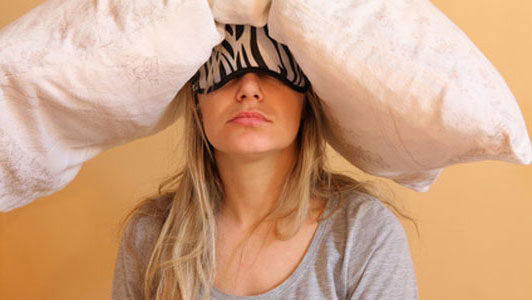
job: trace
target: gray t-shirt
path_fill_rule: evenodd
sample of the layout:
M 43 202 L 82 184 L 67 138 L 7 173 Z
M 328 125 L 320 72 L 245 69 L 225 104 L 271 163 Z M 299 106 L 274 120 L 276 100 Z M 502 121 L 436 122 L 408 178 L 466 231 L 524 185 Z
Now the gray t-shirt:
M 407 238 L 401 223 L 393 213 L 377 199 L 367 194 L 355 191 L 344 192 L 341 207 L 329 218 L 319 223 L 310 245 L 301 262 L 293 273 L 281 284 L 262 294 L 251 296 L 239 296 L 229 295 L 213 287 L 211 299 L 226 300 L 328 299 L 371 300 L 406 300 L 417 299 L 417 283 Z M 133 249 L 140 262 L 139 268 L 142 272 L 137 272 L 130 252 L 126 250 L 123 236 L 121 239 L 115 266 L 112 293 L 112 300 L 141 300 L 143 283 L 141 277 L 148 261 L 152 245 L 156 238 L 158 226 L 146 218 L 131 228 L 135 238 Z M 337 195 L 329 200 L 322 216 L 327 216 L 338 200 Z

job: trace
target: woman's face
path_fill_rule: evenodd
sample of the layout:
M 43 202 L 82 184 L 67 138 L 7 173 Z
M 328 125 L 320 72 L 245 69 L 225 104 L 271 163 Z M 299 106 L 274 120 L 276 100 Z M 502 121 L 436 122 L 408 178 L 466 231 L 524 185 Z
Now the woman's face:
M 206 94 L 198 94 L 198 103 L 206 136 L 209 141 L 217 151 L 236 154 L 252 154 L 265 153 L 285 149 L 294 143 L 299 127 L 306 94 L 295 91 L 274 77 L 265 74 L 249 72 L 241 76 L 234 78 L 216 91 Z M 251 115 L 245 115 L 248 112 L 261 114 L 265 119 Z

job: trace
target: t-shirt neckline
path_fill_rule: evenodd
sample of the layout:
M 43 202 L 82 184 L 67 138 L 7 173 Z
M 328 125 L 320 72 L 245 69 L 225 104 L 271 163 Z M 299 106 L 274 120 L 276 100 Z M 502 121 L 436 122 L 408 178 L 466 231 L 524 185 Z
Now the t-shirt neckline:
M 211 289 L 211 297 L 218 300 L 255 300 L 276 299 L 275 297 L 280 295 L 294 284 L 304 273 L 310 263 L 313 259 L 320 243 L 324 232 L 325 232 L 331 218 L 327 218 L 326 220 L 320 222 L 313 236 L 311 243 L 302 260 L 293 273 L 279 285 L 268 291 L 260 294 L 249 296 L 242 296 L 229 294 L 225 293 L 213 286 Z M 337 196 L 335 192 L 334 196 L 327 201 L 326 206 L 321 215 L 327 217 L 337 200 Z

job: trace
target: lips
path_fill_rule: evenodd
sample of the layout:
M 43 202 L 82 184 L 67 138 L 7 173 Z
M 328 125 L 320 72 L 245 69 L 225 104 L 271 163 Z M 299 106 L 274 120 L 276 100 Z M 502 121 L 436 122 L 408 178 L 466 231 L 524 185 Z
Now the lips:
M 258 112 L 254 111 L 242 111 L 238 113 L 232 118 L 232 119 L 227 122 L 230 122 L 239 119 L 254 119 L 268 122 L 272 122 L 268 119 L 262 114 Z

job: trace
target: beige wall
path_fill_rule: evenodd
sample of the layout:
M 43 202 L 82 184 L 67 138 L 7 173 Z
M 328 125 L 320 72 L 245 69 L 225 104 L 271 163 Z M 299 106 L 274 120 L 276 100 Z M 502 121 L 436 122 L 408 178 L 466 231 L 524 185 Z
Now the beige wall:
M 13 300 L 89 300 L 109 298 L 118 239 L 118 222 L 138 198 L 154 189 L 160 177 L 170 170 L 172 150 L 178 138 L 176 134 L 179 128 L 178 124 L 160 134 L 109 150 L 86 163 L 74 181 L 63 190 L 7 214 L 0 214 L 0 299 Z M 420 300 L 480 300 L 497 299 L 532 300 L 532 167 L 493 161 L 488 161 L 448 167 L 444 171 L 428 193 L 417 193 L 398 186 L 390 181 L 383 180 L 416 216 L 421 232 L 421 239 L 417 238 L 411 224 L 403 222 L 409 238 L 418 280 Z M 517 98 L 530 132 L 532 127 L 532 55 L 532 0 L 495 1 L 491 0 L 436 0 L 435 4 L 460 26 L 501 72 Z M 42 1 L 36 0 L 0 1 L 0 28 Z M 342 160 L 333 154 L 334 165 L 345 170 Z

